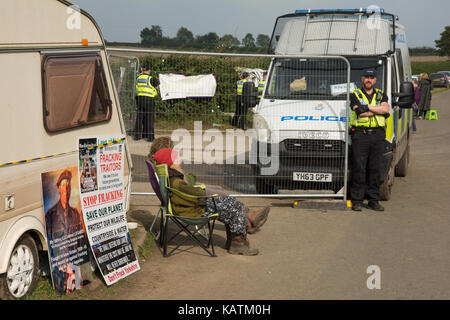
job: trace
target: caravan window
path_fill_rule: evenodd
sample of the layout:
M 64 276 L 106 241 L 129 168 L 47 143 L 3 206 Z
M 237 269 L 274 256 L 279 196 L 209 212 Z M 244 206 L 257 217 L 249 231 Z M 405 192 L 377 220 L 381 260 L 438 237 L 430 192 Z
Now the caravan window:
M 43 63 L 43 86 L 44 108 L 44 123 L 47 131 L 54 132 L 67 129 L 104 121 L 108 121 L 111 117 L 111 102 L 100 56 L 96 54 L 94 55 L 68 55 L 60 56 L 50 55 L 44 56 Z

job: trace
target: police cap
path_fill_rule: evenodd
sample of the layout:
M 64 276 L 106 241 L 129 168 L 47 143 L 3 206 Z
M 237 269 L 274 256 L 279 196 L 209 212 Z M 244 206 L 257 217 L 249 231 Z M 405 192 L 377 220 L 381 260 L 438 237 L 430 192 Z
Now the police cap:
M 363 72 L 363 77 L 365 77 L 372 76 L 376 78 L 376 71 L 373 69 L 365 69 Z

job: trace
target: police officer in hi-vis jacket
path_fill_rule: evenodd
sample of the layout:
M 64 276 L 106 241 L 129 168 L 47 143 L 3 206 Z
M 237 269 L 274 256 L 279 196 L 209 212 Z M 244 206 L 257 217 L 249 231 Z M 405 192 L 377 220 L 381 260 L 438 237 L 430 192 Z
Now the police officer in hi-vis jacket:
M 247 72 L 243 72 L 238 81 L 236 85 L 236 106 L 235 113 L 231 121 L 232 126 L 238 127 L 239 125 L 239 120 L 243 113 L 243 90 L 244 84 L 248 81 L 249 75 Z
M 136 81 L 137 103 L 137 113 L 134 139 L 138 140 L 143 138 L 150 142 L 154 140 L 154 128 L 155 100 L 159 83 L 158 79 L 156 79 L 150 76 L 150 69 L 148 64 L 144 63 L 141 68 L 142 72 L 138 77 Z
M 367 208 L 378 211 L 382 211 L 385 209 L 379 204 L 380 196 L 379 192 L 380 184 L 380 175 L 382 156 L 384 149 L 385 132 L 386 118 L 389 117 L 389 109 L 388 98 L 383 91 L 374 87 L 376 83 L 376 71 L 371 69 L 363 70 L 362 83 L 362 87 L 353 91 L 351 95 L 351 104 L 352 112 L 350 121 L 352 136 L 352 180 L 351 189 L 352 209 L 355 211 L 362 211 L 363 201 L 367 195 L 368 203 Z

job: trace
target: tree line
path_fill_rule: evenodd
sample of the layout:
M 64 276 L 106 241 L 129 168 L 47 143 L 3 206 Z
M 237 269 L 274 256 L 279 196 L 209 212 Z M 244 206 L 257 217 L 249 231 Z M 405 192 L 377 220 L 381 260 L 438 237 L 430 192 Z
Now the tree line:
M 185 27 L 180 27 L 177 32 L 176 36 L 172 38 L 163 35 L 162 28 L 158 25 L 152 25 L 151 28 L 146 27 L 140 32 L 141 44 L 142 46 L 164 48 L 193 49 L 208 50 L 222 52 L 243 52 L 266 53 L 270 42 L 270 36 L 263 34 L 258 34 L 255 38 L 251 33 L 247 33 L 244 38 L 240 40 L 231 34 L 226 34 L 220 37 L 214 32 L 210 32 L 203 35 L 194 35 L 190 30 Z
M 145 27 L 140 33 L 140 43 L 128 43 L 108 42 L 108 44 L 118 45 L 123 44 L 135 46 L 162 48 L 174 48 L 183 50 L 190 49 L 224 52 L 233 52 L 244 53 L 248 52 L 255 53 L 267 53 L 270 41 L 270 36 L 263 34 L 258 34 L 255 39 L 252 33 L 248 33 L 240 40 L 231 34 L 226 34 L 220 37 L 214 32 L 210 32 L 203 35 L 194 35 L 190 30 L 183 26 L 178 29 L 176 36 L 172 38 L 164 36 L 162 29 L 159 25 L 152 25 L 151 28 Z M 409 48 L 410 55 L 414 56 L 437 55 L 450 55 L 450 26 L 446 26 L 441 35 L 440 39 L 435 41 L 437 48 L 427 47 L 423 47 Z

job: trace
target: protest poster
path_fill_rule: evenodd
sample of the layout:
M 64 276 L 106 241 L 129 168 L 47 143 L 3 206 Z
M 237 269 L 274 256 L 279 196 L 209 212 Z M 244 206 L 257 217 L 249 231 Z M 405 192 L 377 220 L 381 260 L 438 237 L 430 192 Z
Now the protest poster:
M 88 238 L 94 256 L 107 285 L 110 285 L 141 269 L 132 246 L 128 228 L 125 209 L 124 186 L 124 173 L 125 141 L 124 136 L 106 136 L 104 137 L 87 137 L 79 138 L 79 169 L 80 175 L 84 179 L 80 179 L 81 199 L 81 205 Z
M 49 262 L 53 286 L 56 292 L 60 294 L 69 293 L 77 289 L 82 288 L 87 281 L 83 281 L 82 277 L 81 266 L 89 261 L 89 248 L 81 211 L 80 196 L 78 180 L 78 167 L 71 168 L 42 173 L 43 202 L 44 206 L 46 230 L 49 252 Z
M 94 139 L 86 139 L 83 142 L 85 146 L 91 146 L 84 149 L 79 154 L 80 163 L 79 167 L 80 171 L 80 189 L 82 194 L 88 192 L 98 190 L 97 176 L 96 163 L 96 155 L 97 149 L 96 147 L 97 139 L 93 138 Z

